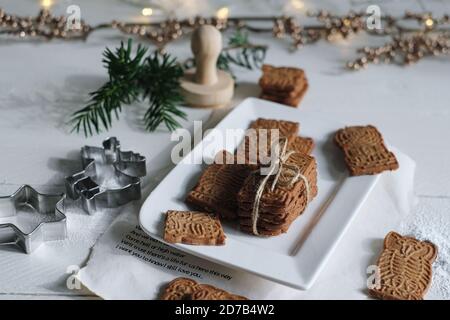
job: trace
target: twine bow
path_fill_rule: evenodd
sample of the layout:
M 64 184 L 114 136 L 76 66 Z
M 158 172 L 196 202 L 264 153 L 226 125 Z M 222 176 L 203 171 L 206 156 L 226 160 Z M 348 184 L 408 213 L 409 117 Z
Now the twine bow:
M 254 200 L 252 214 L 252 231 L 254 235 L 259 235 L 257 228 L 257 224 L 259 217 L 259 211 L 260 201 L 267 183 L 272 175 L 276 174 L 270 187 L 270 191 L 274 191 L 277 185 L 290 188 L 300 179 L 302 179 L 305 185 L 307 203 L 309 203 L 310 195 L 310 187 L 307 179 L 300 171 L 299 167 L 296 165 L 286 163 L 290 156 L 297 152 L 293 151 L 294 150 L 287 151 L 288 140 L 285 138 L 281 138 L 275 147 L 275 154 L 280 154 L 272 163 L 267 174 L 262 180 L 259 185 Z M 283 146 L 281 152 L 278 151 L 281 143 Z

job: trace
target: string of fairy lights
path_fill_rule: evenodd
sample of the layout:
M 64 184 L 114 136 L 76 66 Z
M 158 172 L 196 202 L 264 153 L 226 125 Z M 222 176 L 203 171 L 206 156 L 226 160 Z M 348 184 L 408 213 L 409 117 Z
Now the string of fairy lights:
M 386 43 L 380 46 L 367 46 L 357 50 L 358 58 L 347 63 L 347 67 L 354 70 L 362 69 L 373 63 L 395 63 L 401 65 L 408 65 L 418 61 L 424 57 L 446 55 L 450 54 L 450 19 L 448 13 L 436 18 L 430 13 L 417 13 L 407 12 L 401 16 L 381 15 L 379 19 L 381 24 L 380 28 L 370 28 L 367 22 L 368 14 L 364 12 L 351 12 L 341 15 L 335 15 L 325 11 L 320 11 L 307 14 L 314 22 L 309 25 L 301 25 L 295 17 L 284 16 L 273 16 L 229 17 L 229 7 L 220 8 L 213 17 L 196 17 L 184 19 L 171 18 L 160 21 L 149 19 L 143 22 L 133 22 L 113 21 L 91 26 L 81 19 L 75 28 L 67 28 L 68 18 L 64 16 L 54 16 L 50 11 L 52 0 L 41 0 L 42 10 L 33 18 L 6 13 L 0 7 L 0 36 L 25 39 L 36 38 L 48 41 L 53 39 L 72 40 L 85 40 L 94 32 L 101 29 L 115 29 L 125 35 L 136 37 L 153 43 L 159 50 L 163 50 L 166 45 L 189 34 L 197 27 L 206 24 L 213 25 L 222 31 L 238 29 L 250 33 L 258 33 L 269 34 L 278 39 L 283 39 L 289 43 L 292 49 L 296 50 L 304 46 L 322 40 L 334 42 L 344 39 L 350 42 L 354 35 L 362 33 L 388 38 Z M 154 14 L 154 8 L 142 8 L 142 16 L 149 17 Z M 296 0 L 296 5 L 301 6 L 303 2 Z

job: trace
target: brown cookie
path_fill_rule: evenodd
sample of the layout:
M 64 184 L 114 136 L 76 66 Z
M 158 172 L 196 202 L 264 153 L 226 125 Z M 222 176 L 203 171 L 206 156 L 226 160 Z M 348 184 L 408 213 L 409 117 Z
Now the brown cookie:
M 298 87 L 302 86 L 305 77 L 304 72 L 302 69 L 291 67 L 276 67 L 266 64 L 262 68 L 263 74 L 259 81 L 259 84 L 263 90 L 279 92 L 295 92 Z
M 299 104 L 303 98 L 306 93 L 309 86 L 308 82 L 305 81 L 301 88 L 294 96 L 288 95 L 288 96 L 277 94 L 269 93 L 263 90 L 259 98 L 263 99 L 293 107 L 298 107 Z
M 199 285 L 197 282 L 191 279 L 185 278 L 180 277 L 173 280 L 167 285 L 163 293 L 160 298 L 162 300 L 189 300 L 191 295 Z
M 196 245 L 224 245 L 226 237 L 223 230 L 220 222 L 217 216 L 207 213 L 192 211 L 175 211 L 171 210 L 166 213 L 164 236 L 164 240 L 171 243 L 180 243 Z
M 268 237 L 277 236 L 287 232 L 288 231 L 282 228 L 275 230 L 267 230 L 263 228 L 258 228 L 258 235 L 261 236 Z M 241 226 L 239 227 L 242 232 L 250 234 L 253 234 L 253 230 L 252 227 L 243 225 L 239 225 Z
M 297 202 L 295 206 L 282 220 L 278 221 L 274 219 L 268 214 L 263 214 L 261 213 L 258 215 L 257 228 L 259 234 L 263 234 L 270 235 L 274 233 L 280 234 L 286 232 L 298 216 L 302 214 L 305 209 L 307 205 L 306 196 L 301 196 Z M 240 222 L 240 230 L 245 231 L 252 233 L 253 220 L 250 212 L 249 215 L 245 217 L 240 217 L 239 224 Z
M 253 121 L 246 133 L 246 134 L 243 140 L 236 150 L 237 157 L 240 159 L 245 159 L 245 163 L 257 165 L 261 163 L 268 163 L 270 160 L 271 148 L 273 143 L 278 140 L 275 138 L 285 138 L 289 141 L 293 140 L 297 135 L 299 130 L 299 122 L 294 122 L 281 120 L 258 118 L 257 120 Z M 272 130 L 278 130 L 278 137 L 272 135 Z M 265 147 L 265 151 L 261 149 L 261 146 Z
M 308 85 L 308 83 L 307 79 L 303 77 L 302 79 L 297 86 L 296 86 L 294 90 L 290 91 L 281 91 L 266 89 L 262 88 L 262 93 L 272 96 L 276 97 L 279 99 L 292 99 L 297 97 L 305 90 Z
M 289 215 L 294 211 L 298 210 L 302 213 L 305 208 L 307 198 L 304 185 L 299 192 L 301 196 L 290 198 L 284 207 L 277 204 L 266 203 L 268 202 L 267 198 L 264 202 L 260 201 L 259 210 L 259 216 L 264 219 L 268 221 L 272 221 L 274 223 L 280 223 L 284 222 Z M 254 194 L 249 199 L 245 199 L 239 202 L 239 211 L 238 213 L 240 218 L 251 217 L 254 203 Z M 317 193 L 317 186 L 314 185 L 310 191 L 310 197 L 314 198 Z M 317 182 L 311 182 L 311 184 L 315 184 Z
M 290 185 L 284 186 L 280 184 L 277 184 L 275 190 L 269 190 L 274 177 L 274 174 L 268 181 L 262 196 L 260 206 L 276 207 L 284 209 L 302 194 L 306 188 L 304 181 L 300 178 L 292 186 Z M 317 177 L 317 167 L 315 158 L 309 155 L 298 153 L 294 153 L 289 158 L 286 163 L 287 164 L 295 165 L 303 176 L 307 179 L 311 193 L 311 197 L 315 196 Z M 238 194 L 238 203 L 253 203 L 254 195 L 265 176 L 256 172 L 247 178 Z
M 377 263 L 380 279 L 379 287 L 369 289 L 369 293 L 374 297 L 386 300 L 422 300 L 431 284 L 432 276 L 432 265 L 437 255 L 437 247 L 432 243 L 428 241 L 420 241 L 411 237 L 402 236 L 395 232 L 389 232 L 386 236 L 384 242 L 384 247 Z
M 273 210 L 269 207 L 265 206 L 259 207 L 258 216 L 258 223 L 267 223 L 279 225 L 285 223 L 291 217 L 295 214 L 297 216 L 301 214 L 306 209 L 307 201 L 307 196 L 303 194 L 295 200 L 288 210 L 282 210 L 278 209 L 277 211 Z M 253 203 L 244 205 L 239 211 L 239 221 L 242 222 L 247 219 L 251 219 L 253 215 Z
M 270 119 L 258 118 L 257 120 L 253 121 L 251 125 L 250 124 L 250 129 L 257 129 L 255 130 L 264 129 L 278 129 L 280 138 L 285 137 L 290 140 L 296 136 L 297 136 L 300 126 L 298 122 L 295 122 L 283 120 Z
M 315 146 L 314 140 L 312 138 L 306 137 L 298 136 L 291 140 L 288 146 L 288 150 L 293 150 L 300 153 L 307 154 L 311 154 Z
M 377 174 L 387 170 L 396 170 L 399 166 L 395 155 L 391 152 L 383 145 L 361 145 L 357 146 L 351 147 L 344 149 L 345 157 L 347 166 L 352 176 L 369 175 Z
M 261 196 L 259 202 L 258 217 L 256 223 L 258 234 L 271 236 L 280 234 L 287 231 L 292 222 L 305 210 L 307 203 L 313 199 L 317 193 L 317 166 L 314 158 L 308 155 L 296 152 L 291 155 L 286 162 L 286 165 L 295 165 L 299 170 L 300 174 L 304 176 L 308 183 L 307 184 L 300 178 L 295 183 L 283 185 L 282 183 L 277 183 L 274 190 L 270 189 L 274 176 L 269 179 Z M 243 186 L 238 194 L 240 225 L 242 231 L 253 233 L 252 227 L 254 219 L 253 212 L 254 203 L 256 194 L 261 182 L 266 177 L 257 173 L 252 173 L 245 181 Z
M 259 217 L 258 219 L 257 226 L 258 233 L 260 233 L 259 231 L 263 230 L 272 232 L 280 230 L 283 232 L 286 232 L 295 219 L 299 216 L 299 212 L 297 211 L 293 211 L 287 219 L 283 223 L 275 224 L 271 222 L 263 221 L 263 219 Z M 240 219 L 240 224 L 239 224 L 241 229 L 249 228 L 251 229 L 253 225 L 252 220 L 251 218 L 248 218 L 244 219 Z
M 243 164 L 227 164 L 221 161 L 222 164 L 215 163 L 208 166 L 202 174 L 197 184 L 191 192 L 187 195 L 186 202 L 196 207 L 209 212 L 217 212 L 222 218 L 229 219 L 236 219 L 238 207 L 237 200 L 237 195 L 244 181 L 253 169 Z
M 394 154 L 388 150 L 384 143 L 381 133 L 373 126 L 353 126 L 338 130 L 335 136 L 335 142 L 340 146 L 344 153 L 347 166 L 349 171 L 352 176 L 377 174 L 387 170 L 395 170 L 400 167 Z
M 365 126 L 353 126 L 344 128 L 337 131 L 335 137 L 335 142 L 342 148 L 350 146 L 359 145 L 376 145 L 384 143 L 383 138 L 381 134 L 377 129 L 377 128 L 371 125 Z
M 289 220 L 284 223 L 280 225 L 275 225 L 268 223 L 260 222 L 258 219 L 257 229 L 259 235 L 268 236 L 274 236 L 282 234 L 287 232 L 291 225 L 300 214 L 292 214 L 292 216 Z M 242 221 L 240 224 L 240 230 L 249 234 L 253 234 L 252 224 L 247 222 Z
M 224 290 L 210 285 L 202 284 L 192 293 L 191 298 L 193 300 L 248 300 L 247 298 L 238 295 L 232 294 Z
M 199 284 L 195 281 L 191 279 L 185 278 L 176 278 L 169 283 L 161 296 L 161 300 L 249 300 L 242 296 L 237 295 L 229 293 L 226 291 L 207 284 Z
M 306 209 L 307 201 L 306 190 L 304 186 L 300 187 L 302 188 L 296 189 L 295 193 L 289 194 L 285 191 L 281 191 L 276 194 L 272 192 L 271 194 L 265 195 L 260 199 L 258 212 L 260 217 L 272 222 L 277 223 L 283 222 L 293 211 L 301 213 Z M 238 211 L 239 218 L 252 217 L 255 197 L 254 195 L 248 200 L 239 201 L 239 213 Z M 280 203 L 268 203 L 271 197 L 284 197 L 285 199 L 284 206 Z M 317 186 L 310 189 L 309 202 L 314 198 L 317 193 Z M 264 191 L 265 194 L 271 191 Z M 279 201 L 278 199 L 272 202 Z

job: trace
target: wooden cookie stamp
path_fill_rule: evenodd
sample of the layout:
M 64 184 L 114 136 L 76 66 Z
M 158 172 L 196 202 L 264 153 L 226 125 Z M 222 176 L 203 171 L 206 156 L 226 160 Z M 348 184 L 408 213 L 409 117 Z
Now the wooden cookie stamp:
M 186 71 L 184 76 L 180 79 L 181 93 L 183 94 L 186 104 L 192 107 L 203 108 L 212 108 L 224 106 L 232 100 L 234 88 L 234 81 L 230 74 L 224 71 L 217 69 L 217 60 L 222 49 L 222 37 L 220 32 L 214 27 L 210 25 L 205 25 L 196 29 L 193 33 L 191 39 L 191 48 L 195 58 L 196 68 L 190 69 Z

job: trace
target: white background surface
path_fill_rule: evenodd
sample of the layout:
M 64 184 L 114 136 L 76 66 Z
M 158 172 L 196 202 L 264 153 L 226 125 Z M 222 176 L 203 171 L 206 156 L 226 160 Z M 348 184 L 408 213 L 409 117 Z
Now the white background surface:
M 130 106 L 110 132 L 88 139 L 69 133 L 65 122 L 70 114 L 84 105 L 90 91 L 100 86 L 107 78 L 101 63 L 101 54 L 106 46 L 114 48 L 123 37 L 113 31 L 100 31 L 93 34 L 86 43 L 55 41 L 49 43 L 0 38 L 0 195 L 11 193 L 24 183 L 30 184 L 42 191 L 63 191 L 62 178 L 80 168 L 79 149 L 83 144 L 98 145 L 107 136 L 116 135 L 124 148 L 138 151 L 147 157 L 149 169 L 147 183 L 156 184 L 170 165 L 166 162 L 170 135 L 164 130 L 149 134 L 141 130 L 136 113 L 146 104 Z M 450 135 L 450 58 L 426 59 L 408 69 L 395 66 L 372 66 L 362 72 L 350 72 L 342 68 L 344 62 L 355 57 L 355 49 L 370 41 L 382 42 L 382 39 L 375 39 L 360 35 L 350 42 L 331 43 L 321 42 L 291 54 L 287 49 L 287 42 L 273 40 L 268 37 L 251 36 L 254 42 L 270 45 L 266 62 L 304 68 L 310 83 L 310 88 L 300 107 L 311 112 L 325 113 L 338 121 L 350 124 L 375 124 L 389 141 L 414 159 L 418 165 L 415 186 L 420 203 L 416 210 L 448 215 L 450 207 L 450 151 L 448 139 Z M 114 213 L 105 213 L 89 218 L 81 214 L 72 216 L 69 223 L 70 238 L 63 244 L 48 244 L 31 256 L 12 250 L 0 250 L 0 298 L 61 298 L 90 297 L 89 292 L 68 290 L 65 283 L 67 266 L 82 265 L 97 237 L 114 217 Z M 434 0 L 413 1 L 387 0 L 373 1 L 347 0 L 343 1 L 306 1 L 306 8 L 325 8 L 335 12 L 344 12 L 351 8 L 364 9 L 370 4 L 379 3 L 383 11 L 400 15 L 406 9 L 418 11 L 432 11 L 439 15 L 450 12 L 450 2 Z M 140 9 L 117 0 L 104 1 L 68 1 L 60 0 L 54 9 L 62 14 L 68 4 L 79 4 L 83 19 L 92 24 L 118 19 L 129 20 L 139 19 Z M 241 82 L 236 91 L 234 106 L 245 97 L 258 94 L 256 82 L 260 74 L 256 71 L 237 74 Z M 39 0 L 0 0 L 0 6 L 10 13 L 33 15 L 39 10 Z M 275 1 L 267 1 L 271 6 L 260 5 L 261 1 L 247 1 L 243 5 L 235 4 L 231 6 L 231 14 L 269 14 L 278 7 Z M 182 124 L 189 129 L 191 120 L 208 120 L 206 126 L 213 126 L 227 111 L 187 110 L 190 120 Z M 188 43 L 183 41 L 170 46 L 168 50 L 181 58 L 189 55 Z M 208 10 L 200 9 L 205 15 Z

